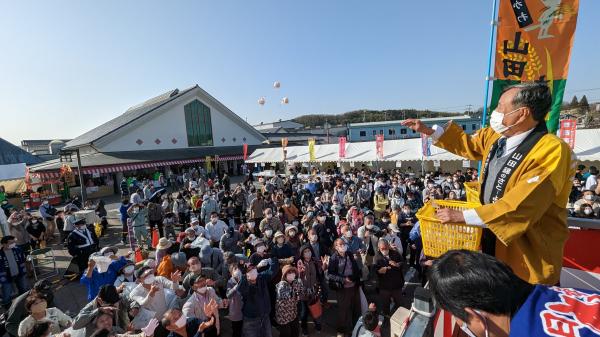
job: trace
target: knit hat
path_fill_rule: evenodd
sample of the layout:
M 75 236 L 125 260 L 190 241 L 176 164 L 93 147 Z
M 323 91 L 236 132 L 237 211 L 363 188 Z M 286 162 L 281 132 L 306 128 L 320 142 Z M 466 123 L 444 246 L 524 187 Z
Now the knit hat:
M 290 273 L 294 272 L 297 276 L 298 274 L 296 267 L 295 267 L 291 265 L 287 265 L 282 268 L 282 276 L 281 278 L 282 280 L 285 279 L 286 274 Z

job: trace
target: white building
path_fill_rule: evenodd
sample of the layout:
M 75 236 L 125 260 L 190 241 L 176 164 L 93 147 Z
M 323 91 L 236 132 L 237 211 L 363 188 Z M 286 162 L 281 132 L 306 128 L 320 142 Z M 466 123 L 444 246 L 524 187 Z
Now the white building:
M 161 172 L 170 167 L 177 170 L 181 165 L 211 162 L 208 166 L 233 175 L 238 174 L 243 161 L 243 145 L 248 144 L 248 154 L 266 140 L 259 132 L 212 96 L 197 85 L 183 90 L 174 89 L 130 108 L 122 114 L 68 142 L 63 151 L 79 151 L 85 180 L 93 179 L 92 185 L 102 184 L 108 181 L 120 180 L 120 176 L 137 175 L 144 170 Z M 58 159 L 30 167 L 30 174 L 44 178 L 59 178 L 59 170 L 63 163 Z M 116 192 L 118 187 L 112 183 L 111 188 Z M 75 157 L 70 166 L 76 167 Z

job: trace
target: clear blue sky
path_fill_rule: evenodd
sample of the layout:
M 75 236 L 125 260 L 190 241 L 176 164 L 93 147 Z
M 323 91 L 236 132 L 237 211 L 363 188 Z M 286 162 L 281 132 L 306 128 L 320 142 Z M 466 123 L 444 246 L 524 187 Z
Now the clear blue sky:
M 471 104 L 475 107 L 482 106 L 487 53 L 491 0 L 439 1 L 377 0 L 302 0 L 128 1 L 58 1 L 0 1 L 0 136 L 14 143 L 29 139 L 74 137 L 120 114 L 130 106 L 173 88 L 183 88 L 197 83 L 243 118 L 252 123 L 290 118 L 307 113 L 339 113 L 357 109 L 420 108 L 450 110 Z M 573 91 L 600 87 L 599 0 L 580 0 L 580 12 L 567 89 L 568 100 Z M 575 94 L 587 94 L 591 101 L 600 101 L 600 89 Z M 266 96 L 267 104 L 262 108 L 256 103 L 259 96 Z M 284 96 L 289 96 L 290 105 L 282 107 L 278 101 Z M 279 92 L 271 88 L 276 79 L 283 83 Z

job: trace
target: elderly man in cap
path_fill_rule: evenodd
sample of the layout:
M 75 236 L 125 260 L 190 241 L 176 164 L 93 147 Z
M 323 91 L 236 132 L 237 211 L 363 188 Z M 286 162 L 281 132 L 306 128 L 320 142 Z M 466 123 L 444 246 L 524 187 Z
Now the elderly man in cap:
M 204 307 L 208 305 L 212 301 L 216 302 L 219 308 L 226 308 L 228 304 L 228 299 L 221 299 L 214 288 L 210 286 L 207 278 L 203 276 L 195 276 L 192 280 L 192 288 L 193 292 L 183 306 L 182 311 L 185 316 L 189 318 L 197 318 L 204 321 L 209 319 L 204 311 Z M 205 336 L 217 336 L 217 328 L 212 328 L 204 332 Z M 219 325 L 217 321 L 217 326 Z
M 8 311 L 6 320 L 5 327 L 10 336 L 18 336 L 18 328 L 21 321 L 27 317 L 29 313 L 26 309 L 26 300 L 29 296 L 42 297 L 46 299 L 47 305 L 49 307 L 54 307 L 54 301 L 53 303 L 54 296 L 52 290 L 52 283 L 48 280 L 44 279 L 36 282 L 31 290 L 29 290 L 14 299 Z
M 200 250 L 199 258 L 202 265 L 208 267 L 212 268 L 220 274 L 222 270 L 224 260 L 222 251 L 218 248 L 214 248 L 209 246 L 203 246 Z
M 128 314 L 129 306 L 128 301 L 120 296 L 114 285 L 103 285 L 99 290 L 98 295 L 94 298 L 84 307 L 74 319 L 72 328 L 75 330 L 85 328 L 85 336 L 89 337 L 96 331 L 95 322 L 98 317 L 104 314 L 112 315 L 113 330 L 123 332 L 128 329 L 130 322 Z
M 184 276 L 182 284 L 186 291 L 188 291 L 192 288 L 194 279 L 200 276 L 204 277 L 208 280 L 206 282 L 208 286 L 218 288 L 224 288 L 226 284 L 226 279 L 221 275 L 214 269 L 208 266 L 204 266 L 200 261 L 198 257 L 194 256 L 189 258 L 187 262 L 188 270 Z
M 162 276 L 155 276 L 154 270 L 152 268 L 144 266 L 137 271 L 136 277 L 139 283 L 132 291 L 130 294 L 130 298 L 140 304 L 142 308 L 155 312 L 155 318 L 160 319 L 167 310 L 168 310 L 165 293 L 165 288 L 170 289 L 177 293 L 185 291 L 178 284 L 181 278 L 181 272 L 177 271 L 171 274 L 170 279 Z
M 78 219 L 74 224 L 74 230 L 67 236 L 67 245 L 69 254 L 73 257 L 72 262 L 78 266 L 79 270 L 79 274 L 82 274 L 86 269 L 89 258 L 90 255 L 98 250 L 98 239 L 94 231 L 88 228 L 84 219 Z
M 268 230 L 270 230 L 274 233 L 278 231 L 284 232 L 284 227 L 281 223 L 278 217 L 273 216 L 273 212 L 271 208 L 266 208 L 264 211 L 264 219 L 262 219 L 259 225 L 259 228 L 262 233 L 264 233 Z
M 117 278 L 117 272 L 129 262 L 124 256 L 119 257 L 116 255 L 118 251 L 116 247 L 103 247 L 98 254 L 97 252 L 89 256 L 87 271 L 81 276 L 80 283 L 86 286 L 88 291 L 87 298 L 90 301 L 95 298 L 100 288 L 104 285 L 113 284 Z M 100 272 L 96 262 L 95 257 L 100 257 L 100 256 L 108 258 L 112 260 L 106 271 Z

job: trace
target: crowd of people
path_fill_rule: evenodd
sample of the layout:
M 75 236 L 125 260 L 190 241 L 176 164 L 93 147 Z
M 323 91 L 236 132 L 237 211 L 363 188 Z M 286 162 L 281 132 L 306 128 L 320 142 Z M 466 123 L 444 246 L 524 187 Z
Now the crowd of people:
M 305 336 L 322 330 L 322 311 L 335 309 L 337 335 L 350 335 L 357 320 L 370 322 L 368 332 L 376 336 L 382 324 L 377 317 L 389 317 L 403 300 L 404 273 L 413 266 L 424 284 L 433 261 L 424 256 L 416 213 L 429 199 L 466 200 L 465 183 L 476 180 L 478 172 L 474 169 L 449 173 L 428 173 L 422 177 L 397 170 L 356 169 L 343 173 L 330 171 L 307 175 L 293 170 L 286 176 L 255 177 L 250 173 L 243 182 L 233 186 L 227 176 L 212 177 L 193 167 L 168 192 L 149 181 L 124 180 L 120 213 L 123 245 L 134 243 L 141 248 L 142 261 L 136 261 L 133 251 L 122 257 L 114 247 L 99 248 L 98 237 L 107 227 L 105 203 L 82 205 L 76 197 L 59 211 L 44 201 L 37 215 L 4 206 L 6 218 L 0 254 L 0 280 L 4 307 L 8 310 L 7 331 L 11 336 L 32 337 L 78 333 L 93 336 L 219 336 L 225 320 L 230 321 L 233 336 L 270 336 L 273 327 L 283 336 Z M 89 303 L 73 318 L 53 306 L 52 290 L 48 282 L 39 282 L 29 291 L 26 278 L 28 273 L 27 252 L 44 246 L 46 240 L 53 240 L 57 230 L 79 270 L 80 282 L 86 286 Z M 600 205 L 596 199 L 598 173 L 595 167 L 586 168 L 579 166 L 571 197 L 575 216 L 597 217 Z M 76 210 L 93 208 L 103 221 L 100 233 L 75 216 Z M 370 306 L 365 295 L 367 285 L 377 289 Z M 152 235 L 155 229 L 161 239 L 153 248 Z M 334 295 L 337 307 L 330 308 L 329 300 Z M 13 286 L 18 290 L 18 297 L 13 299 Z

